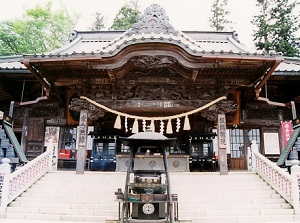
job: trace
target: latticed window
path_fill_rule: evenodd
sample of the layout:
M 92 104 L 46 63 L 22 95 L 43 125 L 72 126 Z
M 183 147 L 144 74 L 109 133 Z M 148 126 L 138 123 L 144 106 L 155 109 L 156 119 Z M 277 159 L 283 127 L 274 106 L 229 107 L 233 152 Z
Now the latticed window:
M 60 145 L 60 149 L 71 150 L 75 150 L 76 146 L 76 142 L 77 132 L 76 128 L 61 128 Z
M 250 146 L 252 140 L 256 140 L 259 150 L 260 150 L 261 139 L 260 136 L 260 130 L 258 129 L 230 129 L 230 144 L 231 158 L 242 158 L 246 157 L 246 148 Z

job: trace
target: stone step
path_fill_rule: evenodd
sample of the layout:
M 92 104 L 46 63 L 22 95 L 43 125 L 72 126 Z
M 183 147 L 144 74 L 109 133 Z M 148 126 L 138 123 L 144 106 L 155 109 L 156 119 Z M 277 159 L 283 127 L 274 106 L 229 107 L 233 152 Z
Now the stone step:
M 78 191 L 59 191 L 55 190 L 53 191 L 41 190 L 37 189 L 33 191 L 31 190 L 26 192 L 21 195 L 23 197 L 38 197 L 42 196 L 47 197 L 58 197 L 56 198 L 65 197 L 67 198 L 72 197 L 81 197 L 83 196 L 89 198 L 97 197 L 106 198 L 110 198 L 114 193 L 117 189 L 109 191 L 105 191 L 100 189 L 100 191 L 98 188 L 98 191 L 87 191 L 83 194 Z
M 257 193 L 251 194 L 246 193 L 242 194 L 205 194 L 201 195 L 195 194 L 195 196 L 191 196 L 191 195 L 183 197 L 177 198 L 182 201 L 199 200 L 205 200 L 209 199 L 213 200 L 218 199 L 237 199 L 243 197 L 244 199 L 247 198 L 281 198 L 281 196 L 279 194 L 275 193 Z
M 287 202 L 283 199 L 274 198 L 264 199 L 259 198 L 255 199 L 249 198 L 237 199 L 239 198 L 233 199 L 229 199 L 225 200 L 220 198 L 216 199 L 209 199 L 209 198 L 206 200 L 192 200 L 186 199 L 188 200 L 183 200 L 179 199 L 179 205 L 185 204 L 196 205 L 208 205 L 219 204 L 223 205 L 236 204 L 276 204 L 283 204 Z
M 197 207 L 197 209 L 189 210 L 181 210 L 180 212 L 180 216 L 184 217 L 195 218 L 193 217 L 210 216 L 220 216 L 218 217 L 227 216 L 250 216 L 271 215 L 281 215 L 279 216 L 286 215 L 293 215 L 295 210 L 291 209 L 276 209 L 276 211 L 275 211 L 271 209 L 262 209 L 242 210 L 210 210 L 206 209 L 204 210 Z
M 198 204 L 196 207 L 200 210 L 255 210 L 270 209 L 274 210 L 275 209 L 291 209 L 291 205 L 287 203 L 266 204 L 247 204 L 249 203 L 243 204 L 227 204 L 229 205 L 221 204 L 216 202 L 215 204 Z M 195 208 L 195 205 L 189 204 L 179 204 L 179 210 L 182 211 L 188 210 L 192 210 Z
M 118 215 L 118 208 L 117 206 L 112 210 L 106 210 L 98 209 L 100 210 L 90 209 L 83 209 L 63 208 L 55 208 L 35 207 L 23 207 L 19 208 L 9 207 L 7 209 L 7 213 L 24 213 L 24 212 L 28 214 L 43 214 L 64 215 L 78 215 L 99 216 L 113 216 L 117 217 Z
M 113 194 L 110 199 L 100 199 L 102 198 L 96 199 L 82 198 L 78 199 L 77 197 L 70 197 L 66 199 L 65 197 L 30 197 L 30 199 L 30 201 L 35 202 L 43 202 L 41 203 L 48 202 L 60 202 L 75 203 L 90 204 L 88 203 L 95 204 L 100 204 L 114 202 L 115 198 L 115 197 Z M 21 197 L 23 196 L 16 198 L 16 201 L 22 202 L 26 202 L 29 198 L 27 197 Z
M 83 209 L 102 210 L 117 210 L 118 206 L 118 204 L 117 202 L 113 202 L 109 203 L 108 202 L 100 204 L 93 204 L 89 203 L 85 204 L 81 203 L 74 203 L 60 202 L 62 203 L 56 202 L 39 202 L 25 201 L 19 202 L 21 201 L 15 201 L 10 204 L 9 207 L 35 207 L 40 208 L 38 207 L 51 208 L 62 208 L 79 209 Z
M 253 222 L 257 223 L 274 222 L 283 223 L 300 222 L 300 218 L 298 216 L 294 215 L 285 215 L 281 216 L 275 215 L 253 216 L 228 216 L 224 215 L 226 216 L 222 216 L 222 218 L 213 216 L 197 217 L 191 218 L 192 223 L 222 223 L 243 222 Z M 179 218 L 180 220 L 180 215 Z
M 58 221 L 65 222 L 63 221 L 82 222 L 90 222 L 105 223 L 107 219 L 116 219 L 116 217 L 114 216 L 99 216 L 79 215 L 64 215 L 46 214 L 42 214 L 36 213 L 38 214 L 26 213 L 6 213 L 6 218 L 20 220 L 19 222 L 21 223 L 23 219 L 27 220 L 31 219 L 32 220 L 40 220 L 40 223 L 42 223 L 44 219 L 45 220 L 52 221 Z
M 298 220 L 290 204 L 289 204 L 257 175 L 253 173 L 237 173 L 231 172 L 226 176 L 220 176 L 220 173 L 172 173 L 170 174 L 171 182 L 171 192 L 178 194 L 179 223 L 185 220 L 192 223 L 255 222 L 285 222 L 289 221 L 293 222 Z M 118 217 L 119 203 L 115 201 L 115 196 L 114 192 L 120 187 L 124 191 L 126 173 L 114 172 L 86 172 L 82 175 L 76 175 L 74 171 L 69 171 L 48 173 L 12 202 L 7 209 L 5 216 L 8 219 L 24 219 L 58 221 L 89 222 L 111 223 L 116 221 Z

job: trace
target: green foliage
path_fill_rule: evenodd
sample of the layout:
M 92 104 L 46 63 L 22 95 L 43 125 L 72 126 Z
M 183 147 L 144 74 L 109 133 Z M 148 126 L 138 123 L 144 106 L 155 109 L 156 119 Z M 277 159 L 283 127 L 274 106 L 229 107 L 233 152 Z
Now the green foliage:
M 9 21 L 5 21 L 1 23 L 0 24 L 0 55 L 11 55 L 15 54 L 17 55 L 21 53 L 18 46 L 19 46 L 22 39 L 17 37 L 19 36 L 14 32 L 13 27 L 13 23 Z
M 92 30 L 100 30 L 104 28 L 105 28 L 104 21 L 104 16 L 101 14 L 103 13 L 97 12 L 95 13 L 95 17 L 96 15 L 95 20 L 91 28 L 89 29 Z
M 297 3 L 296 2 L 289 4 L 289 0 L 272 0 L 273 4 L 277 6 L 271 9 L 271 19 L 275 21 L 274 25 L 272 27 L 272 32 L 273 40 L 272 44 L 276 52 L 282 52 L 286 56 L 294 56 L 299 55 L 300 51 L 299 38 L 296 38 L 295 34 L 299 27 L 299 18 L 295 16 L 292 12 L 295 7 Z
M 228 25 L 232 23 L 231 21 L 227 20 L 227 16 L 231 13 L 226 9 L 227 5 L 227 1 L 229 0 L 214 0 L 211 10 L 212 16 L 209 18 L 210 26 L 216 30 L 217 31 L 224 31 Z
M 257 28 L 254 34 L 254 39 L 255 45 L 257 50 L 263 50 L 267 52 L 274 51 L 282 53 L 285 56 L 300 56 L 300 51 L 299 38 L 296 37 L 296 32 L 299 28 L 299 19 L 293 14 L 293 10 L 298 3 L 294 2 L 289 4 L 289 0 L 257 0 L 257 5 L 260 9 L 259 14 L 255 16 L 252 22 Z
M 27 10 L 22 18 L 14 21 L 7 21 L 0 23 L 0 55 L 17 55 L 29 53 L 40 53 L 56 49 L 63 45 L 68 39 L 74 25 L 71 18 L 66 11 L 62 9 L 52 12 L 52 3 L 48 2 L 46 6 L 40 6 L 38 5 L 34 8 Z
M 127 5 L 122 6 L 118 13 L 114 19 L 113 23 L 110 29 L 115 30 L 127 30 L 131 28 L 133 24 L 137 23 L 139 21 L 139 17 L 140 13 L 137 8 L 134 8 L 126 4 Z

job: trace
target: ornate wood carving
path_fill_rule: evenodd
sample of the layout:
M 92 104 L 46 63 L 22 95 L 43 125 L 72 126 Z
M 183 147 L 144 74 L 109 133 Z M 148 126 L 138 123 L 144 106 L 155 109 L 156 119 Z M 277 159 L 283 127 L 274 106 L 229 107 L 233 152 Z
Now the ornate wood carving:
M 143 56 L 134 57 L 128 60 L 134 64 L 134 66 L 145 69 L 154 69 L 166 67 L 169 67 L 177 62 L 178 61 L 174 58 L 169 56 L 165 56 L 161 55 L 155 56 L 141 55 Z
M 115 81 L 115 76 L 113 70 L 107 70 L 108 75 L 110 78 L 111 83 L 114 83 Z
M 222 101 L 201 112 L 201 116 L 205 118 L 210 121 L 216 121 L 218 116 L 218 114 L 223 113 L 228 113 L 236 111 L 238 107 L 239 106 L 232 101 L 226 100 L 224 101 Z
M 174 113 L 179 113 L 187 110 L 191 110 L 205 105 L 213 100 L 209 100 L 202 100 L 97 100 L 97 102 L 110 108 L 120 111 L 129 110 L 136 113 L 151 112 L 157 116 L 161 111 L 167 112 L 169 107 L 170 108 L 169 112 Z M 220 102 L 201 112 L 201 116 L 206 119 L 212 121 L 216 121 L 218 113 L 229 113 L 237 110 L 238 106 L 234 102 L 229 100 L 225 100 Z M 88 110 L 89 119 L 96 120 L 99 118 L 104 116 L 104 111 L 85 101 L 74 97 L 69 108 L 76 111 L 84 110 Z M 176 108 L 176 110 L 173 109 Z
M 73 98 L 69 106 L 70 109 L 75 111 L 79 112 L 82 110 L 87 110 L 88 112 L 88 116 L 89 120 L 96 120 L 104 116 L 104 112 L 102 109 L 98 108 L 84 100 L 77 98 Z
M 134 99 L 143 100 L 186 100 L 188 99 L 188 95 L 184 95 L 186 90 L 181 87 L 174 86 L 170 85 L 158 85 L 152 84 L 154 85 L 138 85 L 132 88 L 131 89 L 127 88 L 118 89 L 118 94 L 117 99 L 122 100 Z
M 275 106 L 271 106 L 265 103 L 248 103 L 243 110 L 242 114 L 242 118 L 245 119 L 261 119 L 278 120 L 278 114 L 279 116 L 278 110 Z
M 193 82 L 195 82 L 197 78 L 199 71 L 199 69 L 193 69 L 191 76 L 192 83 Z

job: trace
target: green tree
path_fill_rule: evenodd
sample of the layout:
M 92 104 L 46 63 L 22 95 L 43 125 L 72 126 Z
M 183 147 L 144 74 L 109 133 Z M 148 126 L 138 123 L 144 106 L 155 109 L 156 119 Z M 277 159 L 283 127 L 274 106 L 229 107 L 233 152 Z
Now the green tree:
M 211 11 L 212 15 L 209 18 L 210 26 L 216 30 L 217 31 L 225 31 L 226 27 L 230 24 L 232 24 L 232 22 L 231 21 L 227 19 L 230 12 L 226 9 L 228 1 L 229 0 L 214 0 L 213 5 L 212 3 Z
M 259 8 L 259 14 L 255 16 L 251 23 L 258 28 L 254 31 L 254 39 L 255 45 L 257 50 L 262 50 L 268 52 L 273 51 L 281 53 L 285 56 L 299 56 L 300 49 L 299 42 L 299 38 L 296 37 L 296 33 L 299 28 L 299 18 L 294 15 L 293 12 L 298 3 L 296 1 L 291 3 L 289 0 L 257 0 L 257 5 Z
M 105 28 L 104 21 L 105 20 L 103 15 L 101 14 L 103 13 L 97 12 L 95 14 L 95 20 L 90 29 L 91 30 L 100 30 L 104 28 Z
M 289 3 L 289 0 L 271 0 L 276 7 L 272 7 L 271 12 L 271 20 L 275 21 L 272 27 L 272 35 L 273 39 L 272 44 L 276 52 L 282 52 L 286 56 L 299 56 L 299 48 L 300 50 L 299 42 L 299 38 L 296 37 L 296 33 L 299 29 L 299 17 L 293 14 L 293 9 L 295 9 L 296 5 L 300 3 L 295 2 Z
M 139 20 L 140 12 L 138 8 L 138 1 L 131 1 L 131 5 L 126 4 L 123 6 L 121 8 L 117 14 L 113 21 L 113 23 L 110 29 L 113 30 L 127 30 L 131 28 L 133 24 L 137 23 Z
M 254 39 L 255 45 L 258 50 L 263 50 L 267 52 L 271 51 L 272 45 L 269 35 L 270 37 L 270 31 L 271 27 L 269 23 L 271 19 L 270 16 L 270 4 L 269 0 L 258 0 L 256 5 L 259 9 L 259 14 L 254 16 L 253 20 L 250 22 L 257 27 L 254 34 Z
M 66 10 L 60 9 L 52 12 L 52 2 L 48 2 L 45 6 L 38 5 L 31 9 L 27 10 L 22 18 L 12 21 L 5 21 L 0 24 L 0 55 L 17 55 L 27 53 L 37 53 L 46 52 L 58 48 L 66 43 L 74 26 L 73 22 Z

